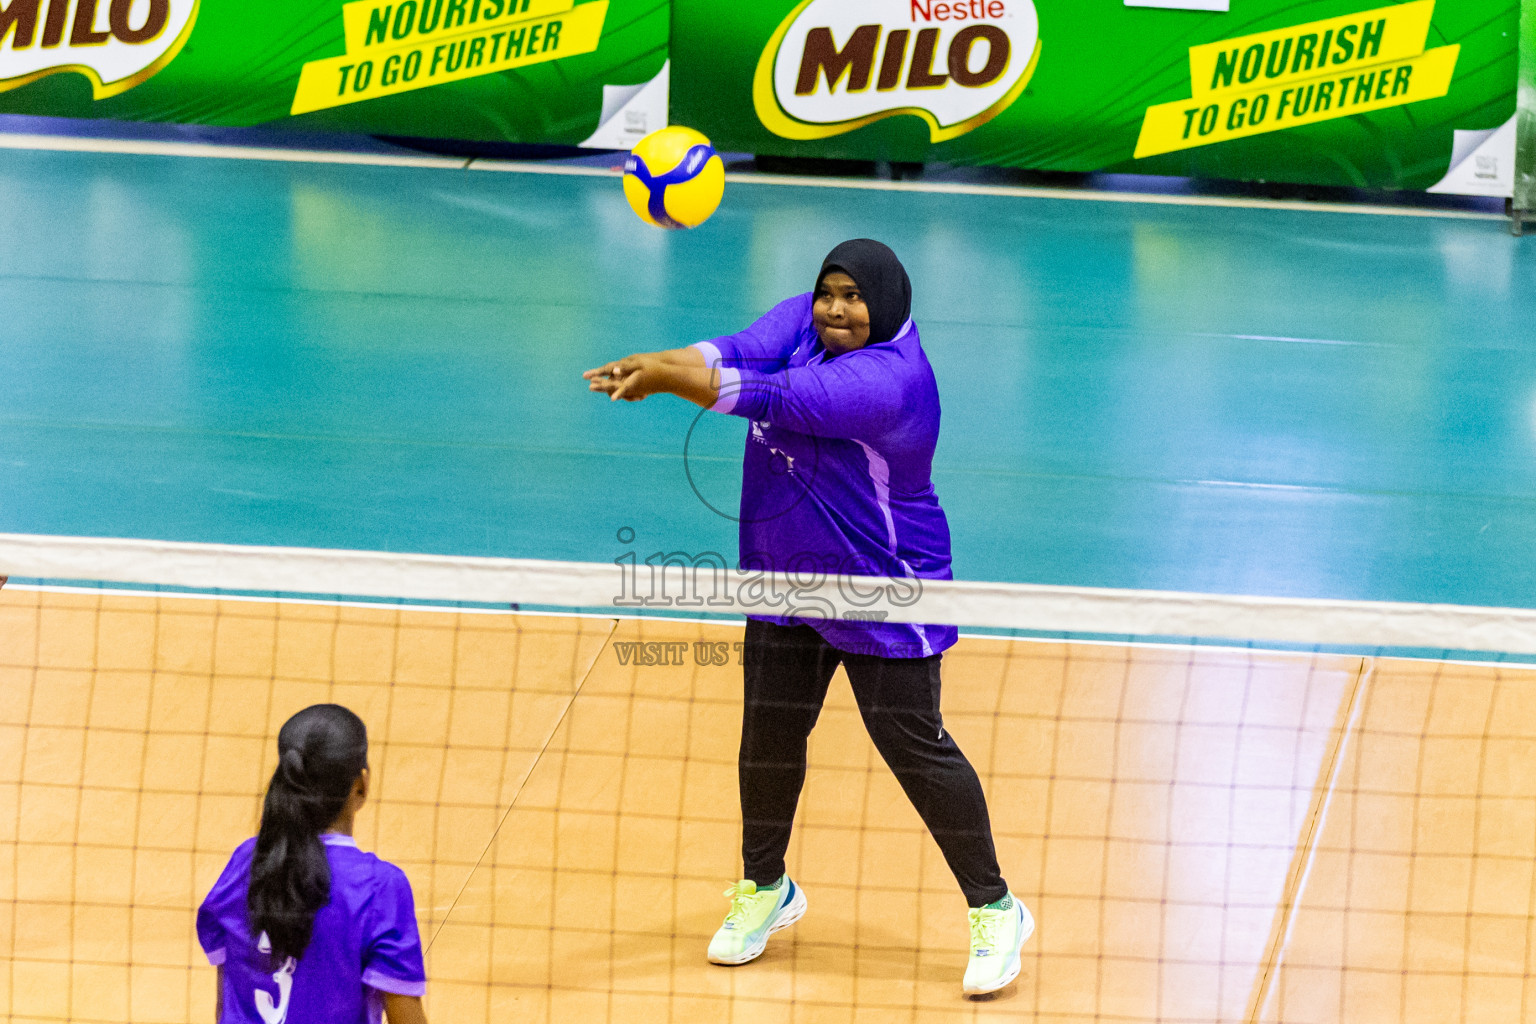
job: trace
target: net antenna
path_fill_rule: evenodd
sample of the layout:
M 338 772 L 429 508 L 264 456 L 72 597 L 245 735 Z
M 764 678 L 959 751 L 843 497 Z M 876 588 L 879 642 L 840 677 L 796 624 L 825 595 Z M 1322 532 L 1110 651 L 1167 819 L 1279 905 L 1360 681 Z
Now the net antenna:
M 1526 223 L 1536 218 L 1536 0 L 1521 0 L 1519 17 L 1516 162 L 1514 192 L 1510 207 L 1512 234 L 1519 235 L 1524 233 Z

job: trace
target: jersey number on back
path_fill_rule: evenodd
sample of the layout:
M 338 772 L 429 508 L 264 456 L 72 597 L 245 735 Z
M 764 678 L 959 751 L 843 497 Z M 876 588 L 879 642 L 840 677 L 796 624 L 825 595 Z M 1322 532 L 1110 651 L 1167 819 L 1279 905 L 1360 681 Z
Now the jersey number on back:
M 255 1000 L 258 1011 L 265 1024 L 282 1024 L 286 1021 L 291 994 L 293 975 L 296 969 L 296 961 L 289 956 L 278 971 L 271 976 L 278 989 L 278 994 L 275 1000 L 270 992 L 258 989 L 255 993 Z M 263 931 L 258 942 L 258 951 L 271 954 L 271 945 L 267 934 Z

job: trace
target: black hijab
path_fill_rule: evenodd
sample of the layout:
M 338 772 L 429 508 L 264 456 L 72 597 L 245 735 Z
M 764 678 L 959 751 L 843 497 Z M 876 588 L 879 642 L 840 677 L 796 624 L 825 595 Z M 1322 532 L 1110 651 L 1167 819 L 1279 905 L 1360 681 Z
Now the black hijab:
M 889 341 L 895 337 L 909 317 L 911 309 L 911 285 L 906 271 L 894 252 L 881 242 L 869 239 L 852 239 L 839 244 L 825 258 L 816 282 L 818 289 L 827 274 L 839 270 L 852 278 L 859 288 L 869 312 L 870 326 L 869 345 Z

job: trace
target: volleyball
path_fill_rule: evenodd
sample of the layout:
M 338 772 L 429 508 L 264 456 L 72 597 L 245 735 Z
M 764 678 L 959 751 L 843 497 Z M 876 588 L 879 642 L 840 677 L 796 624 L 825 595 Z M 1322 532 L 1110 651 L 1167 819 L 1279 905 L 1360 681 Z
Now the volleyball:
M 722 199 L 724 186 L 723 162 L 706 137 L 698 131 L 682 126 L 669 126 L 645 136 L 634 148 L 626 161 L 623 183 L 625 195 L 637 215 L 650 225 L 667 228 L 692 228 L 704 223 L 714 212 Z

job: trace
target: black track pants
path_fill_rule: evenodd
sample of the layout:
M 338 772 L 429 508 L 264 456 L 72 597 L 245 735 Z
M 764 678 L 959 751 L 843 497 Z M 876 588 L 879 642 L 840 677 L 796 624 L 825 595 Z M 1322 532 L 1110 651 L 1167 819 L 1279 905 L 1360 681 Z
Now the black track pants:
M 937 842 L 970 906 L 977 907 L 1001 899 L 1007 890 L 997 863 L 985 798 L 977 774 L 943 726 L 940 710 L 940 655 L 917 660 L 850 654 L 829 646 L 813 628 L 747 620 L 744 654 L 745 700 L 739 771 L 743 824 L 744 878 L 769 885 L 783 876 L 792 823 L 805 775 L 808 737 L 819 716 L 832 675 L 839 663 L 845 665 L 864 724 L 874 743 Z

